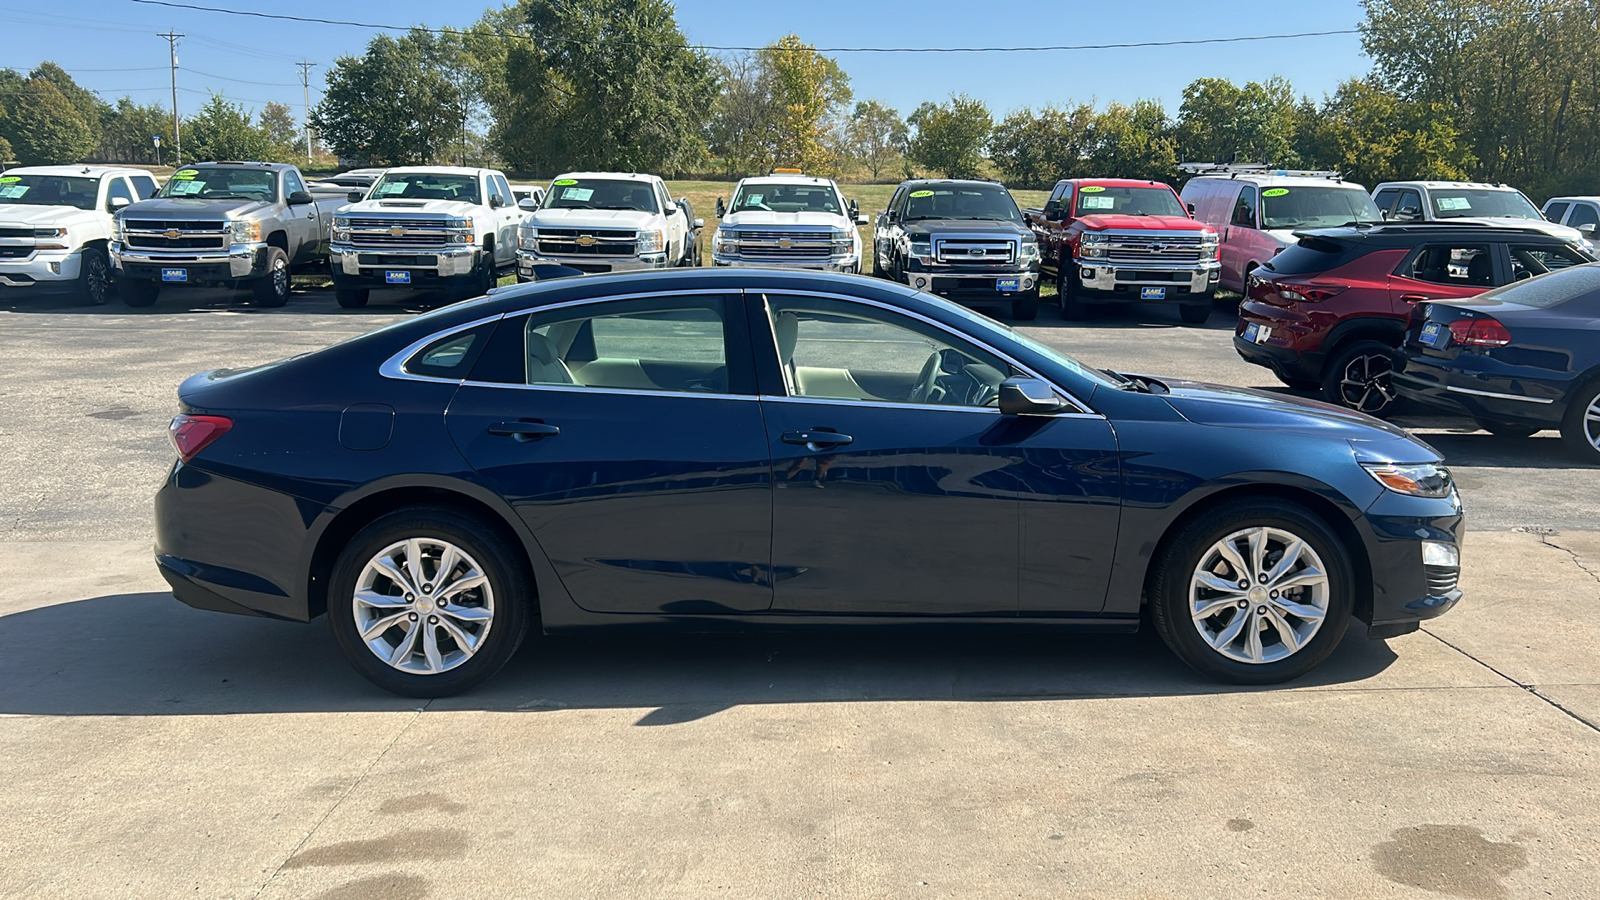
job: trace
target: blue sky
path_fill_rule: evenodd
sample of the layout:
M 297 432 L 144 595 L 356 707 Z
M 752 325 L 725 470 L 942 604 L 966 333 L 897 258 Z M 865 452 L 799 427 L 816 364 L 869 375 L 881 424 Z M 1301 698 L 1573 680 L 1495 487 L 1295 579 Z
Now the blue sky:
M 1009 0 L 924 0 L 908 3 L 853 3 L 819 0 L 799 4 L 684 0 L 677 5 L 680 26 L 693 44 L 760 46 L 792 30 L 818 47 L 1055 45 L 1186 39 L 1353 28 L 1362 18 L 1359 0 L 1330 0 L 1320 5 L 1261 0 L 1217 4 L 1139 0 L 1095 4 Z M 274 21 L 148 6 L 125 0 L 75 0 L 40 6 L 20 0 L 0 0 L 0 65 L 25 71 L 43 60 L 54 60 L 110 101 L 125 93 L 141 102 L 170 103 L 166 42 L 155 33 L 173 29 L 189 35 L 180 42 L 179 105 L 185 114 L 199 107 L 214 90 L 254 108 L 274 99 L 300 110 L 302 93 L 294 61 L 303 58 L 322 64 L 312 74 L 312 103 L 327 67 L 337 56 L 358 54 L 374 32 L 359 28 Z M 969 54 L 834 54 L 850 76 L 858 99 L 879 98 L 907 113 L 920 102 L 964 91 L 988 103 L 998 118 L 1011 109 L 1054 102 L 1160 99 L 1175 113 L 1184 84 L 1204 75 L 1242 82 L 1282 74 L 1300 91 L 1319 98 L 1343 80 L 1370 68 L 1354 35 L 1217 45 L 1041 53 Z M 487 6 L 475 0 L 396 0 L 349 2 L 302 0 L 193 0 L 201 5 L 399 24 L 469 26 Z

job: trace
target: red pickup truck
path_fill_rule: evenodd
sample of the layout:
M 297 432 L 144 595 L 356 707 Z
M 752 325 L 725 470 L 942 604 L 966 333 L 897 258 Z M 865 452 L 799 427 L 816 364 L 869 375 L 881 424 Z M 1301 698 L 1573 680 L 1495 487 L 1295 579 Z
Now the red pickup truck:
M 1218 232 L 1191 217 L 1174 190 L 1165 183 L 1124 179 L 1084 178 L 1058 181 L 1044 207 L 1024 210 L 1024 218 L 1036 236 L 1040 249 L 1042 270 L 1056 281 L 1063 318 L 1081 319 L 1086 303 L 1164 302 L 1178 304 L 1184 323 L 1201 324 L 1208 318 L 1220 273 Z

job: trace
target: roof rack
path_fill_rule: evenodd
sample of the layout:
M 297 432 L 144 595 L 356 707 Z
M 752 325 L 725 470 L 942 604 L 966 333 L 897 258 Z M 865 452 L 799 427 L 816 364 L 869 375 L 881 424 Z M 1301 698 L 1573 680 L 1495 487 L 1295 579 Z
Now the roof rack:
M 1342 180 L 1342 173 L 1329 170 L 1295 170 L 1274 168 L 1265 163 L 1213 163 L 1185 162 L 1178 165 L 1179 170 L 1192 175 L 1264 175 L 1325 178 L 1332 180 Z

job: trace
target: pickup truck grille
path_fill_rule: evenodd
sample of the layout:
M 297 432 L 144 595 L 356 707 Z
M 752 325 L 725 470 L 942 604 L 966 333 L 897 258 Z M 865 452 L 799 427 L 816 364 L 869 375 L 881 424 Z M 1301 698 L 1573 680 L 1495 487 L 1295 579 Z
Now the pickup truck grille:
M 444 247 L 448 242 L 448 233 L 442 220 L 433 220 L 406 218 L 352 217 L 350 221 L 350 243 L 357 248 L 419 248 Z
M 151 250 L 218 250 L 228 248 L 228 223 L 224 221 L 168 220 L 144 220 L 128 219 L 123 222 L 124 240 L 129 247 Z
M 541 255 L 560 256 L 606 256 L 633 257 L 637 253 L 637 230 L 562 228 L 537 227 L 538 251 Z
M 1145 263 L 1194 264 L 1204 261 L 1207 257 L 1201 246 L 1200 236 L 1143 235 L 1111 232 L 1106 259 L 1111 263 Z
M 34 230 L 32 227 L 0 227 L 0 238 L 25 238 L 32 239 Z
M 35 249 L 33 245 L 0 245 L 0 259 L 19 259 L 28 257 L 33 253 Z
M 770 231 L 738 230 L 737 234 L 738 246 L 736 257 L 742 261 L 765 262 L 825 262 L 833 255 L 832 231 Z
M 933 247 L 935 263 L 941 265 L 978 265 L 1009 266 L 1014 262 L 1016 245 L 1013 241 L 1001 239 L 965 238 L 934 238 Z

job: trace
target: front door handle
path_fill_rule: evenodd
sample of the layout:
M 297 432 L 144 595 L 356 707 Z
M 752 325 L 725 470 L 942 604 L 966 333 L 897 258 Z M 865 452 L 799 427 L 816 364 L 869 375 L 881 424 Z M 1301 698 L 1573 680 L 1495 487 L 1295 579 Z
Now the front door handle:
M 515 439 L 523 442 L 537 440 L 561 434 L 559 427 L 541 422 L 525 421 L 503 422 L 489 426 L 488 431 L 491 435 L 506 436 L 511 436 Z
M 848 445 L 854 441 L 852 436 L 831 431 L 813 430 L 794 432 L 787 432 L 782 435 L 782 440 L 789 444 L 805 445 L 814 449 L 819 447 Z
M 1401 295 L 1400 299 L 1405 302 L 1411 303 L 1426 302 L 1432 299 L 1426 295 L 1414 293 L 1407 293 Z

